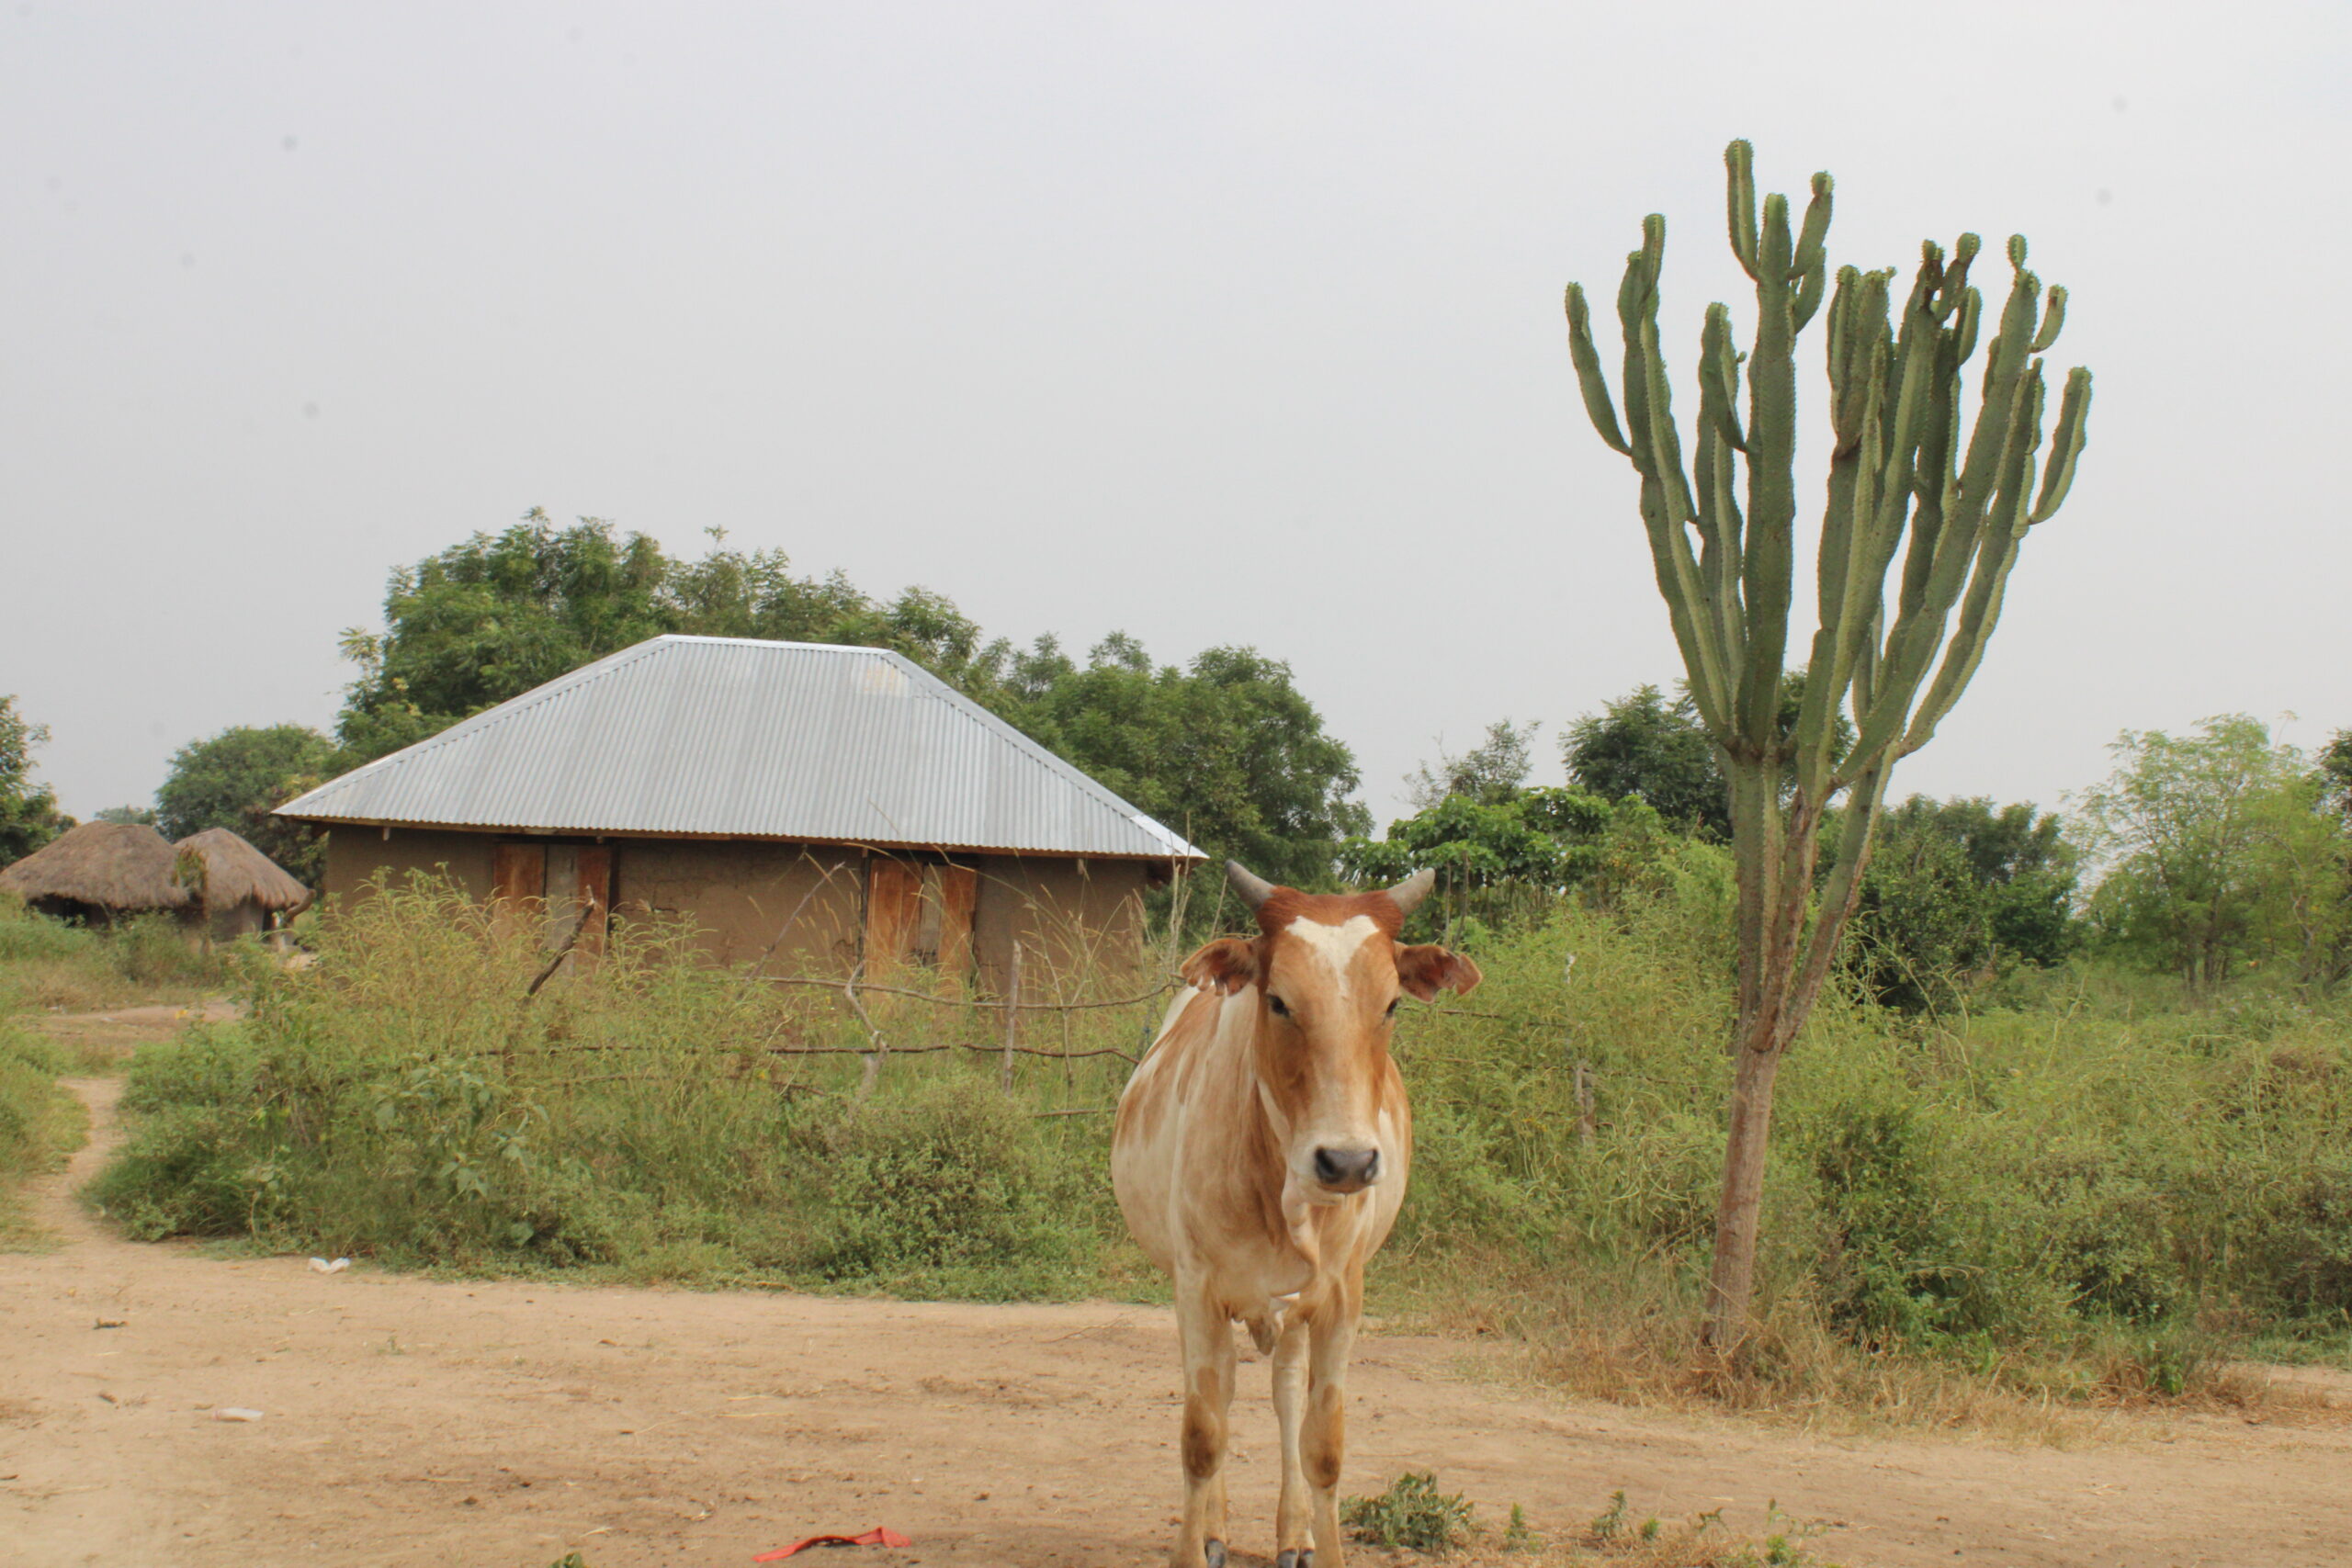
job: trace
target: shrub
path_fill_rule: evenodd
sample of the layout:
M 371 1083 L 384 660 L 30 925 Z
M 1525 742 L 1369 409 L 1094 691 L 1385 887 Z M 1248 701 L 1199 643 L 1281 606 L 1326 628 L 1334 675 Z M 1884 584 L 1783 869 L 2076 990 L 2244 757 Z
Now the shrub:
M 1377 1496 L 1346 1498 L 1340 1504 L 1341 1519 L 1357 1540 L 1371 1544 L 1442 1554 L 1464 1542 L 1470 1529 L 1473 1510 L 1462 1495 L 1439 1493 L 1433 1472 L 1405 1472 Z

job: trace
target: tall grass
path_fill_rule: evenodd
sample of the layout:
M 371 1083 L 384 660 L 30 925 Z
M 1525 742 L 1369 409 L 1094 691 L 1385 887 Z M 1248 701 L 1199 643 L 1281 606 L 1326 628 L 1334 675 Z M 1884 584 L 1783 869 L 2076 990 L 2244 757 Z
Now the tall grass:
M 182 928 L 167 914 L 135 917 L 107 928 L 89 928 L 34 913 L 12 894 L 0 893 L 0 1015 L 21 1010 L 79 1012 L 133 1003 L 185 1000 L 223 982 L 227 973 L 227 958 L 193 947 Z
M 999 1090 L 996 1010 L 918 973 L 859 992 L 756 981 L 698 960 L 683 929 L 625 930 L 602 964 L 524 996 L 545 953 L 434 882 L 386 890 L 322 925 L 309 970 L 256 972 L 252 1018 L 140 1055 L 126 1099 L 136 1132 L 99 1187 L 107 1209 L 140 1235 L 252 1235 L 266 1245 L 477 1268 L 586 1268 L 623 1277 L 992 1297 L 1148 1293 L 1157 1288 L 1120 1231 L 1104 1172 L 1109 1106 L 1160 1002 L 1024 1015 L 1013 1095 Z M 1823 1006 L 1785 1077 L 1769 1180 L 1759 1350 L 1744 1382 L 1706 1391 L 1738 1404 L 1871 1406 L 1935 1419 L 1967 1416 L 1982 1397 L 2106 1402 L 2228 1392 L 2222 1359 L 2247 1338 L 2329 1346 L 2352 1324 L 2352 1046 L 2339 1017 L 2258 991 L 2195 1010 L 2123 976 L 2077 971 L 2016 976 L 1975 1011 L 1914 1021 L 1846 999 Z M 1604 908 L 1566 903 L 1532 931 L 1476 938 L 1487 985 L 1463 1001 L 1407 1010 L 1396 1043 L 1417 1112 L 1413 1193 L 1373 1284 L 1375 1311 L 1518 1334 L 1545 1377 L 1620 1398 L 1684 1398 L 1724 1147 L 1730 880 L 1718 852 L 1669 844 Z
M 0 1248 L 14 1248 L 40 1238 L 30 1217 L 27 1189 L 35 1179 L 57 1168 L 80 1142 L 85 1118 L 80 1104 L 55 1081 L 66 1064 L 62 1051 L 6 1017 L 0 1015 Z
M 993 1010 L 911 971 L 858 991 L 754 981 L 701 960 L 681 927 L 625 926 L 601 961 L 526 995 L 547 958 L 532 933 L 506 931 L 445 883 L 428 879 L 379 892 L 319 929 L 311 966 L 256 972 L 249 1020 L 194 1031 L 174 1049 L 141 1053 L 123 1102 L 138 1130 L 96 1193 L 135 1235 L 251 1235 L 271 1245 L 474 1267 L 595 1267 L 626 1277 L 844 1286 L 993 1297 L 1081 1294 L 1121 1274 L 1114 1210 L 1097 1173 L 1124 1059 L 1114 1055 L 1023 1056 L 1017 1098 L 1000 1092 Z M 1136 1009 L 1068 1013 L 1070 1052 L 1135 1046 Z M 1029 1014 L 1024 1031 L 1063 1043 Z

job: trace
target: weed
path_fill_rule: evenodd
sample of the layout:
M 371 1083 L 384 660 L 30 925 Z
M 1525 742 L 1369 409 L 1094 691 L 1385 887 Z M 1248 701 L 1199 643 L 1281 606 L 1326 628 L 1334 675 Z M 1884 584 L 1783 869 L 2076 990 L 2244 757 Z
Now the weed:
M 1377 1496 L 1346 1498 L 1340 1504 L 1341 1519 L 1357 1540 L 1372 1544 L 1442 1553 L 1464 1544 L 1472 1524 L 1472 1509 L 1462 1495 L 1439 1493 L 1433 1472 L 1405 1472 Z

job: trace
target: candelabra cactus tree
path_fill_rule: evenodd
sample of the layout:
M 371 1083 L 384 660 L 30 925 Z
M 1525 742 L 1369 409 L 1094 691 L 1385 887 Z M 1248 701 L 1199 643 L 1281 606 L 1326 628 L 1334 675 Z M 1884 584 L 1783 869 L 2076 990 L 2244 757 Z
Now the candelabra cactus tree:
M 1749 144 L 1726 149 L 1730 244 L 1756 288 L 1755 338 L 1745 355 L 1736 349 L 1728 308 L 1710 304 L 1700 333 L 1697 413 L 1687 470 L 1657 321 L 1665 220 L 1650 215 L 1617 295 L 1623 345 L 1621 423 L 1593 339 L 1582 288 L 1566 292 L 1571 351 L 1587 411 L 1602 441 L 1633 462 L 1656 572 L 1694 700 L 1728 779 L 1738 890 L 1736 1064 L 1704 1342 L 1719 1355 L 1736 1354 L 1748 1325 L 1765 1153 L 1777 1070 L 1816 999 L 1853 910 L 1893 764 L 1928 742 L 1978 667 L 2024 536 L 2064 501 L 2083 447 L 2092 386 L 2086 369 L 2068 372 L 2046 456 L 2043 361 L 2063 323 L 2066 294 L 2028 272 L 2023 237 L 2008 242 L 2012 280 L 1990 339 L 1971 423 L 1962 373 L 1978 347 L 1984 300 L 1968 278 L 1980 242 L 1964 233 L 1950 254 L 1928 242 L 1907 298 L 1894 312 L 1894 270 L 1828 269 L 1832 179 L 1818 173 L 1801 224 L 1781 194 L 1757 200 Z M 1790 634 L 1796 513 L 1797 340 L 1825 303 L 1831 445 L 1815 577 L 1816 618 L 1797 717 L 1783 723 L 1781 691 Z M 1816 852 L 1824 830 L 1835 830 L 1834 860 L 1816 890 Z M 1850 705 L 1853 743 L 1839 750 L 1839 709 Z

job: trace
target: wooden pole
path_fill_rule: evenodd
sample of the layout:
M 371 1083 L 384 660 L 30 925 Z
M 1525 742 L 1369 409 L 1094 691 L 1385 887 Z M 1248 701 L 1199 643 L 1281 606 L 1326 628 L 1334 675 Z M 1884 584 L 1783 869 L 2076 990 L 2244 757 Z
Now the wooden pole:
M 1016 936 L 1012 949 L 1004 999 L 1003 1044 L 1001 1072 L 1001 1088 L 1009 1097 L 1013 1091 L 1013 1075 L 1021 999 L 1023 943 Z

